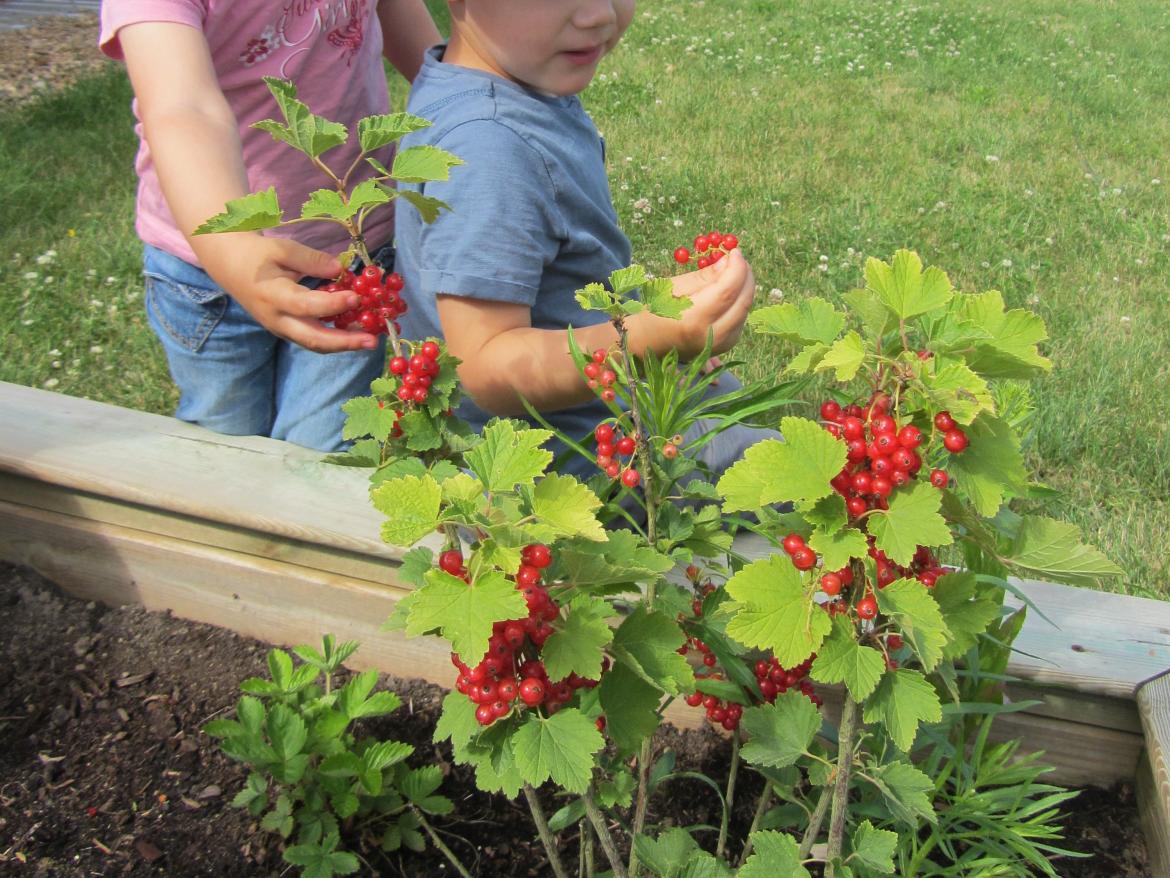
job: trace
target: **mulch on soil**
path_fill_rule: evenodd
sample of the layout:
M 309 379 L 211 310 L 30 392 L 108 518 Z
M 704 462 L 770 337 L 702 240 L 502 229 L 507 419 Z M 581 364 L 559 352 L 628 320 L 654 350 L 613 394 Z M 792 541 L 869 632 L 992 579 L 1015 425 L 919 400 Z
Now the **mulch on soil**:
M 204 722 L 233 710 L 242 678 L 264 674 L 267 645 L 218 629 L 131 607 L 113 609 L 73 599 L 33 572 L 0 563 L 0 874 L 57 878 L 92 876 L 273 876 L 287 873 L 276 837 L 260 832 L 246 813 L 229 805 L 247 775 L 241 766 L 218 753 L 216 742 L 199 732 Z M 472 773 L 451 763 L 449 748 L 430 742 L 444 692 L 423 682 L 386 677 L 380 684 L 399 693 L 404 707 L 368 731 L 416 745 L 412 765 L 435 760 L 447 774 L 442 791 L 456 802 L 455 814 L 437 824 L 449 845 L 475 876 L 543 876 L 551 874 L 524 805 L 476 791 Z M 1088 790 L 1072 804 L 1066 835 L 1072 847 L 1095 852 L 1093 860 L 1065 862 L 1058 869 L 1066 878 L 1149 878 L 1132 788 L 1111 790 Z M 725 777 L 728 747 L 710 730 L 681 733 L 667 727 L 660 743 L 677 751 L 679 766 Z M 719 823 L 714 797 L 698 782 L 681 780 L 653 805 L 673 812 L 651 816 L 672 824 Z M 371 861 L 371 874 L 408 876 L 453 874 L 441 856 L 429 849 L 427 854 L 401 853 Z M 732 838 L 743 837 L 762 783 L 751 771 L 741 773 Z M 576 841 L 566 831 L 564 855 L 575 863 Z M 543 800 L 550 814 L 560 805 L 550 793 Z
M 33 20 L 27 27 L 0 32 L 0 108 L 18 106 L 66 87 L 82 77 L 96 73 L 116 64 L 101 54 L 97 46 L 99 27 L 97 15 L 46 17 Z

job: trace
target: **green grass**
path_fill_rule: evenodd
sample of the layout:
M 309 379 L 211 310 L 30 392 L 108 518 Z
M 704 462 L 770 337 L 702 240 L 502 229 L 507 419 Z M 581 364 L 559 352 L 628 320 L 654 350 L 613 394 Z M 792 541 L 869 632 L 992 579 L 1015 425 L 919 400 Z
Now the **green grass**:
M 865 259 L 908 247 L 945 269 L 962 290 L 1001 289 L 1009 306 L 1035 309 L 1048 323 L 1054 371 L 1038 384 L 1029 454 L 1040 479 L 1062 492 L 1048 512 L 1073 522 L 1129 572 L 1119 590 L 1160 597 L 1170 596 L 1170 409 L 1164 398 L 1170 383 L 1170 153 L 1170 66 L 1170 10 L 1155 0 L 978 3 L 736 0 L 712 4 L 642 0 L 630 31 L 583 99 L 606 137 L 614 199 L 639 261 L 666 273 L 672 249 L 709 227 L 739 233 L 765 298 L 773 289 L 790 298 L 816 294 L 832 298 L 859 284 Z M 133 143 L 125 82 L 114 72 L 28 109 L 0 114 L 0 191 L 0 328 L 5 338 L 0 378 L 156 411 L 169 411 L 174 401 L 164 364 L 141 315 L 138 255 L 132 227 Z M 752 378 L 773 375 L 785 354 L 764 339 L 748 337 L 739 352 Z M 46 266 L 35 260 L 51 248 L 58 256 Z

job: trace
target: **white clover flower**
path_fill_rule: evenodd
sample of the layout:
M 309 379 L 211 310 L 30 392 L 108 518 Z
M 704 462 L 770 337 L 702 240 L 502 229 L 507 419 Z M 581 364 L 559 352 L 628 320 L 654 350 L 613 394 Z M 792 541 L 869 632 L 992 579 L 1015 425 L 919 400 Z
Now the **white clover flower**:
M 1120 317 L 1120 321 L 1123 325 L 1127 325 L 1131 322 L 1131 318 L 1124 315 Z
M 819 258 L 819 260 L 823 265 L 823 263 L 827 263 L 829 261 L 829 257 L 827 255 L 821 254 Z
M 56 378 L 50 378 L 44 382 L 42 386 L 46 389 L 51 389 L 59 385 L 60 381 Z
M 1006 268 L 1012 268 L 1013 264 L 1012 260 L 1006 258 L 1002 260 L 1001 265 Z
M 23 274 L 23 280 L 36 280 L 39 276 L 37 272 L 33 271 L 28 271 Z
M 1045 240 L 1045 244 L 1050 246 L 1054 243 L 1054 239 L 1051 237 L 1046 237 Z
M 93 345 L 89 348 L 89 352 L 93 354 L 100 354 L 104 352 L 104 348 L 100 345 Z
M 995 155 L 989 154 L 985 156 L 985 161 L 989 163 L 996 163 L 1000 161 L 1000 158 Z
M 61 351 L 55 348 L 48 352 L 49 357 L 61 357 Z
M 675 218 L 672 223 L 675 228 L 684 226 L 683 220 Z
M 1162 181 L 1158 178 L 1153 178 L 1151 181 L 1151 185 L 1156 185 L 1154 186 L 1161 185 Z
M 113 276 L 107 276 L 104 281 L 106 285 L 113 285 L 117 282 L 117 278 Z
M 1026 302 L 1029 306 L 1037 306 L 1040 302 L 1040 297 L 1036 294 L 1032 294 L 1027 297 Z
M 784 292 L 778 288 L 773 288 L 769 291 L 767 299 L 771 302 L 781 302 L 784 298 Z

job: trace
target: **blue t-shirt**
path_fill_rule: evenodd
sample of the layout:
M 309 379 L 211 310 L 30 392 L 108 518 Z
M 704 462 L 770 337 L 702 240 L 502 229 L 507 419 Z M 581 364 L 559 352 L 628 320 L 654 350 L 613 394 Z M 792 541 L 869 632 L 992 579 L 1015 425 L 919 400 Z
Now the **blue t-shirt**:
M 417 210 L 404 199 L 396 200 L 397 271 L 403 276 L 409 311 L 401 321 L 405 338 L 442 336 L 435 298 L 440 293 L 530 306 L 532 326 L 547 329 L 586 326 L 606 321 L 604 313 L 581 310 L 573 294 L 590 282 L 605 282 L 612 271 L 630 265 L 630 243 L 618 225 L 604 164 L 604 143 L 578 98 L 546 96 L 488 73 L 447 64 L 440 60 L 445 46 L 430 49 L 411 90 L 407 111 L 432 121 L 432 127 L 404 136 L 399 150 L 420 145 L 433 145 L 459 156 L 466 164 L 452 168 L 450 181 L 399 185 L 445 201 L 451 207 L 430 224 L 423 223 Z M 557 427 L 577 439 L 589 434 L 610 411 L 596 400 L 543 415 Z M 466 398 L 458 413 L 479 429 L 492 416 Z M 574 459 L 571 470 L 579 475 L 597 472 L 592 464 Z

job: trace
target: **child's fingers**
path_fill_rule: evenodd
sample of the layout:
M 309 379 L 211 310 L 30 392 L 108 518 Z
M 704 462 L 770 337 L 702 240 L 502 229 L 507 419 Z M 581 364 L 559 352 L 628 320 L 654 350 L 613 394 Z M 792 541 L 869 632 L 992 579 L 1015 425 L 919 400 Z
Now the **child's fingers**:
M 317 250 L 290 240 L 274 239 L 279 249 L 279 261 L 282 267 L 298 276 L 308 276 L 318 278 L 337 277 L 343 269 L 337 258 L 325 252 Z
M 278 323 L 276 334 L 309 350 L 319 353 L 334 353 L 347 351 L 368 350 L 375 348 L 378 343 L 377 337 L 368 333 L 337 329 L 327 326 L 316 320 L 304 320 L 286 317 Z

